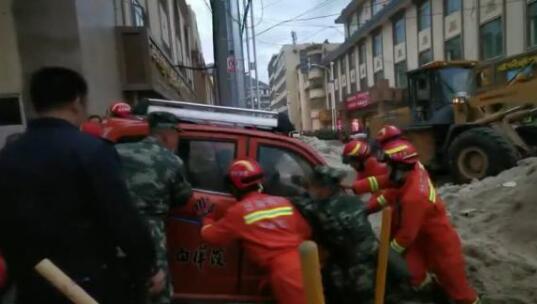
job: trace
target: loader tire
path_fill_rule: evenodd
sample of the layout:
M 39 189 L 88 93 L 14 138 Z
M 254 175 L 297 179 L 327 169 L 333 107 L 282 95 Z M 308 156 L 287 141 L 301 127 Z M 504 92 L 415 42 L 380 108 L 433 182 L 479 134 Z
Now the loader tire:
M 515 166 L 520 156 L 515 147 L 505 138 L 493 129 L 486 127 L 478 127 L 464 132 L 457 136 L 451 144 L 448 151 L 449 165 L 452 174 L 456 181 L 460 183 L 468 183 L 475 179 L 481 179 L 488 176 L 492 176 L 512 167 Z

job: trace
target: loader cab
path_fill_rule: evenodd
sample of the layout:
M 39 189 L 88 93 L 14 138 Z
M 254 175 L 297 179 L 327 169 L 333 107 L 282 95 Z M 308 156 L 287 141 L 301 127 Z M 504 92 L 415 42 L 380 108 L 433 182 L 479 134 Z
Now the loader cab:
M 470 95 L 473 88 L 473 78 L 472 65 L 439 63 L 431 63 L 417 70 L 409 72 L 408 76 L 409 82 L 409 104 L 412 115 L 414 125 L 450 125 L 454 123 L 453 102 L 459 98 Z

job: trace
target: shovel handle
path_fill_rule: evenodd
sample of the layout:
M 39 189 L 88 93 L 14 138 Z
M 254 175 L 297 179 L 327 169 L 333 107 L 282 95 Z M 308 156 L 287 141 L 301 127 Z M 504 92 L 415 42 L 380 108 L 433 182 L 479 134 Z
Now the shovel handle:
M 71 301 L 76 304 L 98 304 L 98 302 L 96 301 L 68 276 L 64 272 L 48 259 L 43 259 L 34 267 L 36 271 Z

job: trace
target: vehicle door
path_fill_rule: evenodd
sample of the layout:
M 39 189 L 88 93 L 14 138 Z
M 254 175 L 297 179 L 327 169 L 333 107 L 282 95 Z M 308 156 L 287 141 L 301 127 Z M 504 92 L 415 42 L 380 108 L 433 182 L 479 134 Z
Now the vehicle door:
M 228 167 L 235 158 L 245 156 L 245 138 L 240 136 L 215 134 L 197 131 L 182 131 L 177 155 L 184 161 L 186 175 L 194 190 L 193 198 L 186 206 L 175 208 L 172 212 L 167 224 L 168 245 L 170 258 L 170 267 L 176 296 L 183 300 L 195 299 L 202 300 L 215 295 L 237 295 L 238 273 L 240 256 L 239 245 L 235 244 L 222 247 L 209 245 L 202 240 L 200 235 L 201 221 L 196 215 L 198 210 L 203 204 L 214 205 L 216 214 L 221 216 L 227 208 L 237 202 L 229 193 L 224 178 Z
M 288 197 L 299 195 L 306 191 L 303 187 L 296 185 L 293 181 L 296 179 L 304 179 L 309 176 L 315 166 L 321 163 L 306 150 L 290 142 L 278 140 L 262 138 L 251 138 L 249 142 L 248 156 L 257 160 L 262 167 L 265 173 L 264 192 L 273 195 Z M 260 283 L 259 280 L 262 275 L 262 271 L 245 259 L 241 268 L 241 293 L 250 292 Z

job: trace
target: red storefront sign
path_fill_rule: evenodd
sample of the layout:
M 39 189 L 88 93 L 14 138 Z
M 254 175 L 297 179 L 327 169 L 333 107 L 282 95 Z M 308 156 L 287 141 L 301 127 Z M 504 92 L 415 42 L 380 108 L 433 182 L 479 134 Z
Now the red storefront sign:
M 346 106 L 347 110 L 355 110 L 360 109 L 366 107 L 370 104 L 370 96 L 369 92 L 361 92 L 347 98 L 346 102 Z

